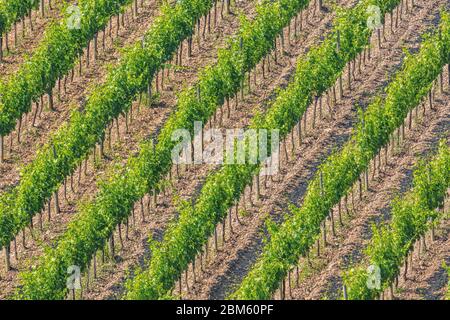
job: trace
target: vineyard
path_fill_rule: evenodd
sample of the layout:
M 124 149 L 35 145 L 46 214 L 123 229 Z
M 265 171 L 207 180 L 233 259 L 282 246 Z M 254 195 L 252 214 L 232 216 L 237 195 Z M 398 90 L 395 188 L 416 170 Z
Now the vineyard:
M 450 300 L 450 3 L 446 0 L 78 0 L 0 0 L 0 300 L 217 300 Z

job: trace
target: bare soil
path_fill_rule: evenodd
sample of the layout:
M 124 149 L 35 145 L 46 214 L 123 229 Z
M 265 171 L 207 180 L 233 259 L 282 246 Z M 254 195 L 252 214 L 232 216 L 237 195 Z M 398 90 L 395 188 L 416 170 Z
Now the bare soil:
M 54 21 L 56 21 L 62 17 L 62 5 L 58 2 L 52 5 L 52 9 L 46 4 L 45 11 L 45 17 L 41 15 L 40 9 L 32 12 L 32 18 L 33 30 L 31 30 L 28 17 L 25 18 L 25 29 L 21 21 L 17 25 L 17 47 L 15 44 L 15 34 L 13 25 L 12 30 L 9 32 L 8 37 L 9 51 L 6 50 L 5 35 L 3 41 L 3 60 L 0 64 L 0 80 L 3 80 L 14 73 L 24 61 L 26 57 L 32 55 L 33 51 L 39 44 L 43 38 L 46 28 Z M 72 4 L 75 1 L 71 1 Z
M 106 150 L 106 156 L 101 163 L 93 164 L 93 156 L 88 162 L 86 175 L 83 164 L 81 184 L 78 184 L 78 173 L 74 177 L 74 191 L 71 190 L 69 178 L 67 189 L 68 201 L 64 201 L 63 187 L 59 193 L 61 204 L 61 215 L 56 215 L 53 211 L 51 222 L 45 222 L 43 232 L 35 232 L 36 239 L 30 243 L 29 231 L 27 237 L 26 249 L 24 248 L 19 236 L 17 242 L 19 260 L 18 265 L 13 262 L 13 266 L 16 270 L 7 274 L 8 281 L 0 281 L 0 288 L 13 284 L 18 271 L 31 266 L 41 254 L 45 244 L 51 244 L 61 235 L 77 210 L 76 206 L 81 199 L 85 200 L 94 196 L 97 189 L 96 180 L 105 176 L 105 171 L 110 170 L 115 163 L 126 162 L 127 158 L 138 150 L 139 142 L 151 132 L 155 134 L 163 124 L 176 105 L 176 95 L 183 87 L 193 83 L 197 78 L 196 74 L 199 70 L 217 59 L 217 48 L 223 47 L 227 37 L 237 30 L 239 23 L 239 13 L 243 13 L 250 18 L 254 15 L 254 7 L 251 1 L 240 1 L 230 15 L 225 15 L 223 20 L 218 16 L 217 26 L 211 30 L 211 34 L 207 34 L 205 39 L 201 39 L 200 49 L 194 42 L 192 56 L 191 58 L 184 57 L 184 64 L 175 74 L 171 73 L 169 81 L 166 76 L 164 88 L 156 102 L 149 108 L 141 105 L 139 114 L 134 114 L 134 119 L 128 125 L 128 132 L 126 132 L 125 120 L 119 121 L 120 140 L 112 139 L 113 150 Z M 151 21 L 147 21 L 139 30 L 135 30 L 132 35 L 123 38 L 123 45 L 137 41 L 147 29 Z M 32 162 L 33 154 L 26 152 L 26 148 L 20 148 L 24 156 L 30 156 L 28 160 Z M 4 181 L 12 177 L 18 181 L 17 172 L 9 173 Z M 114 61 L 120 52 L 112 52 L 110 59 Z M 10 292 L 7 288 L 0 291 L 6 295 Z M 145 15 L 149 16 L 156 10 L 148 11 Z M 35 216 L 35 225 L 39 223 L 39 218 Z M 134 110 L 139 109 L 136 101 Z M 116 135 L 115 128 L 112 136 L 114 139 Z M 93 85 L 86 81 L 83 85 Z M 142 16 L 140 20 L 145 20 L 146 16 Z M 106 67 L 101 71 L 106 73 Z M 11 168 L 15 165 L 10 162 Z M 41 137 L 43 142 L 46 137 Z M 83 86 L 81 90 L 86 90 Z
M 369 103 L 375 92 L 379 92 L 386 84 L 386 74 L 391 74 L 400 64 L 403 57 L 402 48 L 407 39 L 408 47 L 417 48 L 420 38 L 420 33 L 426 30 L 435 21 L 435 17 L 442 3 L 419 2 L 413 15 L 409 14 L 401 23 L 393 35 L 387 34 L 387 42 L 383 43 L 382 50 L 363 70 L 363 74 L 358 76 L 357 82 L 353 84 L 351 95 L 347 92 L 345 97 L 335 108 L 332 121 L 321 122 L 315 130 L 309 132 L 309 137 L 304 141 L 300 150 L 296 150 L 295 158 L 290 160 L 288 168 L 284 168 L 280 179 L 263 194 L 263 202 L 246 213 L 251 217 L 243 219 L 244 225 L 236 231 L 221 249 L 194 286 L 190 286 L 190 293 L 185 297 L 204 299 L 223 299 L 240 282 L 256 259 L 262 247 L 262 241 L 264 237 L 264 220 L 270 212 L 271 219 L 282 221 L 282 213 L 287 211 L 287 204 L 291 202 L 300 204 L 309 180 L 313 175 L 318 166 L 333 149 L 339 147 L 347 140 L 356 117 L 354 105 L 357 103 L 363 106 Z
M 190 271 L 188 275 L 189 291 L 183 280 L 183 298 L 200 299 L 223 299 L 239 284 L 260 254 L 266 233 L 264 223 L 267 216 L 278 222 L 282 221 L 289 203 L 300 205 L 308 184 L 322 161 L 349 138 L 356 119 L 356 105 L 367 106 L 376 94 L 381 93 L 393 73 L 401 64 L 404 55 L 402 48 L 406 47 L 413 51 L 418 49 L 422 33 L 437 25 L 439 9 L 448 1 L 416 0 L 415 11 L 405 14 L 392 35 L 389 29 L 389 17 L 381 50 L 377 49 L 377 39 L 373 37 L 372 59 L 365 64 L 352 83 L 352 89 L 348 90 L 344 76 L 344 97 L 329 111 L 323 98 L 323 113 L 313 129 L 311 107 L 308 112 L 307 135 L 282 166 L 280 174 L 263 189 L 260 201 L 240 214 L 240 222 L 233 216 L 233 233 L 228 229 L 225 233 L 226 242 L 222 242 L 219 225 L 219 250 L 209 256 L 195 282 Z M 74 190 L 68 185 L 68 200 L 64 200 L 62 187 L 59 193 L 62 214 L 57 215 L 52 211 L 52 221 L 45 222 L 43 232 L 36 232 L 34 241 L 26 231 L 26 247 L 22 246 L 21 236 L 17 238 L 19 260 L 12 254 L 13 271 L 4 275 L 3 258 L 0 262 L 0 300 L 9 296 L 18 285 L 17 273 L 36 264 L 45 246 L 54 245 L 76 212 L 78 203 L 94 196 L 97 190 L 97 183 L 118 163 L 125 163 L 127 159 L 138 151 L 140 141 L 150 136 L 156 136 L 177 103 L 176 94 L 183 88 L 193 84 L 200 69 L 215 62 L 217 58 L 217 48 L 224 47 L 226 38 L 238 29 L 240 12 L 250 18 L 255 15 L 254 2 L 248 0 L 236 2 L 232 9 L 232 14 L 219 19 L 216 27 L 203 39 L 199 48 L 194 38 L 193 57 L 183 57 L 183 66 L 165 76 L 164 87 L 150 107 L 134 102 L 133 115 L 127 126 L 124 117 L 119 120 L 119 139 L 116 138 L 115 124 L 112 133 L 112 149 L 106 148 L 106 157 L 94 165 L 91 156 L 87 164 L 87 170 L 78 185 L 78 175 L 74 175 Z M 321 256 L 313 258 L 313 268 L 303 270 L 299 288 L 291 288 L 291 299 L 338 298 L 341 288 L 340 272 L 350 264 L 361 260 L 363 249 L 371 237 L 370 224 L 389 220 L 389 202 L 395 195 L 406 191 L 411 182 L 412 167 L 420 156 L 434 149 L 439 138 L 448 136 L 450 116 L 449 91 L 448 87 L 443 95 L 437 94 L 436 109 L 419 116 L 419 124 L 411 131 L 407 130 L 406 141 L 389 160 L 389 164 L 370 182 L 370 189 L 345 221 L 334 238 L 329 235 L 329 246 L 321 248 Z M 123 247 L 116 232 L 116 254 L 114 263 L 109 260 L 99 266 L 97 279 L 91 283 L 89 291 L 83 294 L 83 299 L 118 299 L 123 292 L 125 281 L 136 266 L 145 267 L 150 254 L 148 244 L 149 237 L 161 240 L 169 223 L 177 218 L 177 199 L 195 199 L 208 175 L 217 170 L 218 166 L 200 165 L 183 169 L 164 194 L 158 195 L 158 205 L 145 212 L 145 221 L 141 220 L 140 207 L 137 203 L 135 218 L 130 219 L 128 239 L 125 239 L 126 229 L 122 225 Z M 115 63 L 120 56 L 120 48 L 139 40 L 157 16 L 159 6 L 154 0 L 146 1 L 135 22 L 128 14 L 126 27 L 121 29 L 119 38 L 107 39 L 107 50 L 100 53 L 98 62 L 91 60 L 88 68 L 84 60 L 82 76 L 76 74 L 74 82 L 68 83 L 67 91 L 56 104 L 56 111 L 45 110 L 33 129 L 30 118 L 18 145 L 17 132 L 13 133 L 12 153 L 7 153 L 7 161 L 0 165 L 0 192 L 18 183 L 20 167 L 32 161 L 39 147 L 47 141 L 53 132 L 69 119 L 70 111 L 78 105 L 94 86 L 103 81 L 110 65 Z M 276 89 L 286 86 L 295 69 L 296 59 L 307 52 L 311 46 L 319 42 L 330 28 L 334 13 L 330 7 L 319 13 L 312 6 L 298 38 L 291 38 L 283 56 L 279 55 L 277 65 L 271 57 L 271 70 L 264 79 L 259 65 L 257 69 L 256 85 L 252 79 L 250 92 L 235 106 L 233 100 L 231 116 L 220 121 L 213 121 L 211 126 L 223 129 L 244 128 L 249 124 L 256 111 L 263 111 L 276 95 Z M 442 261 L 450 262 L 448 231 L 450 226 L 445 222 L 438 231 L 436 239 L 424 256 L 415 258 L 414 269 L 405 283 L 401 281 L 395 296 L 399 299 L 441 299 L 448 278 L 442 267 Z M 25 52 L 7 58 L 12 62 L 2 67 L 11 72 L 18 66 Z M 357 0 L 342 0 L 338 4 L 350 8 Z M 22 45 L 29 53 L 39 40 Z M 212 253 L 214 247 L 212 241 L 208 244 Z M 289 147 L 298 141 L 289 141 Z
M 426 121 L 421 117 L 420 122 L 412 131 L 407 133 L 406 141 L 383 169 L 370 184 L 369 192 L 365 193 L 361 203 L 356 202 L 356 206 L 351 216 L 336 238 L 331 240 L 329 246 L 320 257 L 316 258 L 315 264 L 320 267 L 297 288 L 293 290 L 292 295 L 293 299 L 303 299 L 338 298 L 342 292 L 341 273 L 354 264 L 364 258 L 364 250 L 371 238 L 372 234 L 371 225 L 390 221 L 390 202 L 395 196 L 400 195 L 410 188 L 412 181 L 412 172 L 418 159 L 435 150 L 439 138 L 449 138 L 450 111 L 449 96 L 449 89 L 446 93 L 439 102 L 438 108 L 432 111 L 428 111 L 426 115 Z M 442 255 L 450 257 L 449 249 L 445 253 L 445 243 L 448 239 L 448 228 L 443 227 L 441 236 L 437 239 L 437 244 L 444 244 L 439 246 Z M 433 259 L 439 260 L 438 255 L 434 256 L 428 260 L 421 259 L 421 263 L 429 264 L 435 266 L 441 264 Z M 412 266 L 416 268 L 419 264 L 414 261 Z

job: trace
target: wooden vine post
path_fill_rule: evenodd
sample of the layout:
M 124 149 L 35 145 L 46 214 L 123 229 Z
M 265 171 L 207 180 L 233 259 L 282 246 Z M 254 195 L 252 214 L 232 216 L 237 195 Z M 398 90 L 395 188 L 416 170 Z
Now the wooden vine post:
M 0 135 L 0 163 L 3 163 L 4 159 L 4 136 L 2 135 Z
M 6 245 L 4 248 L 5 260 L 5 268 L 6 272 L 9 272 L 11 270 L 10 255 L 10 245 Z
M 348 300 L 347 288 L 345 284 L 343 286 L 343 294 L 344 300 Z
M 55 200 L 55 213 L 58 214 L 60 213 L 60 206 L 59 199 L 58 190 L 56 190 L 53 196 Z M 53 155 L 56 161 L 57 158 L 57 155 L 55 146 L 53 144 L 52 148 L 53 152 Z
M 340 97 L 341 100 L 343 97 L 343 82 L 342 73 L 340 73 L 339 78 Z M 337 51 L 340 52 L 341 48 L 340 34 L 340 30 L 337 30 Z

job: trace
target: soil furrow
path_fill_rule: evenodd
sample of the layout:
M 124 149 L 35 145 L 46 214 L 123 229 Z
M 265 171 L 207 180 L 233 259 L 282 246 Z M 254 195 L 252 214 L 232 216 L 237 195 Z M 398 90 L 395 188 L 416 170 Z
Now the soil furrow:
M 389 159 L 388 165 L 370 184 L 369 192 L 364 193 L 362 203 L 355 202 L 355 209 L 349 222 L 339 231 L 336 239 L 330 239 L 330 244 L 320 257 L 315 259 L 314 265 L 325 265 L 325 268 L 313 271 L 315 274 L 304 280 L 298 289 L 294 289 L 292 295 L 294 299 L 316 299 L 325 298 L 334 299 L 340 296 L 342 283 L 340 277 L 342 272 L 348 267 L 362 259 L 364 255 L 363 251 L 369 242 L 372 235 L 371 224 L 389 221 L 390 217 L 390 202 L 396 195 L 401 194 L 408 190 L 412 182 L 412 172 L 419 157 L 426 155 L 437 147 L 438 140 L 443 137 L 449 138 L 450 112 L 449 96 L 448 92 L 439 103 L 439 107 L 432 111 L 428 110 L 426 116 L 426 122 L 420 117 L 421 123 L 406 134 L 406 140 L 397 153 Z
M 435 241 L 428 245 L 427 251 L 422 257 L 416 257 L 413 261 L 413 271 L 407 276 L 406 281 L 400 280 L 399 285 L 394 295 L 396 299 L 405 300 L 439 300 L 444 298 L 448 285 L 448 279 L 447 272 L 443 266 L 444 261 L 448 267 L 450 264 L 450 219 L 445 219 L 437 231 Z
M 258 205 L 247 213 L 248 217 L 243 219 L 243 224 L 231 237 L 220 250 L 207 269 L 201 276 L 201 280 L 196 283 L 187 298 L 218 299 L 224 298 L 239 283 L 261 251 L 264 225 L 264 220 L 268 212 L 273 219 L 280 220 L 290 202 L 299 203 L 306 189 L 307 182 L 314 173 L 318 165 L 332 150 L 346 141 L 351 131 L 352 125 L 356 118 L 355 104 L 366 105 L 372 96 L 386 84 L 385 76 L 401 63 L 403 56 L 402 48 L 404 41 L 409 40 L 411 48 L 420 39 L 420 31 L 424 31 L 429 10 L 437 14 L 439 7 L 445 2 L 435 3 L 420 1 L 417 5 L 413 15 L 409 13 L 400 24 L 394 35 L 387 34 L 388 41 L 383 44 L 381 54 L 377 53 L 365 68 L 354 84 L 350 96 L 346 94 L 343 100 L 339 102 L 335 109 L 333 116 L 334 120 L 322 122 L 312 132 L 309 128 L 308 138 L 304 140 L 302 147 L 296 151 L 295 157 L 289 161 L 290 168 L 283 168 L 281 175 L 283 178 L 278 180 L 263 192 L 263 205 Z
M 63 123 L 69 121 L 71 111 L 76 109 L 94 87 L 103 81 L 111 65 L 120 58 L 120 49 L 139 40 L 159 14 L 159 4 L 153 0 L 146 0 L 143 7 L 139 7 L 138 17 L 133 21 L 131 17 L 132 13 L 128 10 L 125 16 L 125 28 L 121 26 L 119 30 L 119 36 L 115 35 L 117 19 L 112 19 L 113 38 L 109 37 L 109 27 L 106 33 L 106 51 L 101 50 L 101 35 L 99 39 L 99 55 L 97 61 L 93 61 L 93 52 L 88 67 L 85 54 L 83 58 L 82 75 L 78 74 L 78 65 L 76 66 L 74 81 L 70 83 L 70 75 L 67 84 L 67 90 L 61 94 L 61 100 L 58 99 L 57 88 L 55 88 L 55 111 L 48 110 L 48 98 L 44 98 L 45 104 L 45 109 L 37 118 L 35 127 L 31 126 L 33 115 L 29 115 L 27 121 L 23 121 L 20 143 L 17 138 L 18 133 L 17 128 L 5 139 L 5 161 L 0 164 L 0 173 L 2 177 L 0 181 L 0 192 L 18 183 L 20 168 L 31 162 L 35 157 L 36 152 Z
M 131 259 L 122 265 L 114 264 L 114 275 L 109 274 L 106 278 L 108 289 L 104 290 L 94 288 L 88 297 L 97 299 L 117 297 L 123 289 L 124 274 L 127 269 L 138 263 L 143 266 L 148 253 L 147 237 L 150 230 L 156 240 L 161 240 L 168 222 L 176 217 L 176 202 L 173 197 L 184 199 L 195 197 L 205 180 L 207 175 L 214 170 L 216 166 L 201 165 L 189 168 L 186 172 L 182 172 L 180 177 L 174 181 L 167 195 L 158 196 L 158 207 L 152 210 L 152 214 L 156 212 L 156 217 L 151 216 L 152 221 L 148 225 L 140 226 L 133 230 L 134 234 L 131 241 L 136 242 L 139 247 L 132 250 L 126 248 L 127 253 L 132 253 L 130 258 L 122 256 L 120 258 Z M 225 117 L 220 125 L 221 129 L 241 128 L 247 125 L 255 112 L 266 102 L 270 99 L 275 89 L 286 84 L 290 75 L 293 71 L 293 65 L 298 55 L 304 52 L 313 43 L 317 41 L 324 29 L 328 28 L 328 13 L 321 23 L 320 29 L 316 24 L 317 17 L 306 25 L 296 41 L 292 41 L 290 46 L 286 47 L 286 56 L 278 60 L 278 65 L 272 66 L 270 74 L 264 80 L 259 69 L 256 86 L 252 83 L 251 95 L 246 95 L 244 101 L 239 102 L 238 108 L 234 107 L 229 119 Z M 311 18 L 313 10 L 311 7 Z M 120 268 L 119 273 L 116 268 Z M 216 127 L 217 123 L 212 126 Z
M 52 22 L 60 19 L 62 15 L 62 4 L 58 2 L 58 3 L 52 5 L 52 10 L 46 5 L 44 18 L 41 14 L 40 10 L 33 10 L 32 17 L 33 30 L 31 30 L 28 17 L 25 18 L 25 28 L 24 30 L 22 22 L 17 23 L 17 46 L 15 46 L 14 25 L 8 36 L 9 51 L 6 50 L 6 39 L 3 34 L 3 46 L 4 54 L 2 62 L 0 64 L 0 80 L 5 79 L 16 71 L 24 61 L 26 57 L 31 55 L 43 38 L 46 29 Z M 74 1 L 70 1 L 72 4 Z

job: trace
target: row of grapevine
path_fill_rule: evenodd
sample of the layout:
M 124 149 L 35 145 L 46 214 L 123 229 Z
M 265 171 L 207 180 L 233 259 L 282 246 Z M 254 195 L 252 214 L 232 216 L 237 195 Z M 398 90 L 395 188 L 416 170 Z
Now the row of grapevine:
M 30 0 L 26 1 L 22 0 L 0 0 L 0 39 L 2 35 L 8 32 L 12 26 L 14 24 L 25 18 L 33 10 L 37 8 L 41 0 Z
M 117 226 L 127 219 L 135 203 L 153 190 L 158 189 L 158 185 L 172 167 L 171 151 L 178 141 L 172 141 L 172 134 L 179 128 L 193 130 L 193 121 L 207 121 L 225 100 L 236 96 L 247 74 L 274 48 L 274 41 L 291 19 L 309 4 L 308 0 L 281 0 L 277 1 L 265 1 L 257 6 L 257 14 L 252 22 L 243 18 L 238 34 L 228 41 L 228 48 L 219 50 L 218 60 L 216 64 L 205 68 L 200 74 L 196 87 L 186 89 L 180 94 L 176 112 L 172 114 L 164 126 L 158 138 L 158 142 L 154 147 L 152 140 L 142 143 L 139 154 L 129 160 L 125 168 L 112 172 L 108 179 L 100 184 L 100 190 L 94 201 L 83 206 L 75 219 L 69 224 L 67 232 L 61 237 L 56 248 L 43 256 L 37 269 L 29 273 L 23 273 L 23 286 L 19 296 L 28 299 L 52 299 L 64 297 L 66 293 L 65 283 L 67 266 L 78 264 L 84 271 L 97 251 L 103 248 Z
M 8 33 L 12 27 L 16 28 L 18 22 L 22 20 L 23 23 L 25 23 L 25 19 L 27 15 L 29 16 L 31 25 L 31 20 L 32 10 L 38 6 L 40 1 L 43 6 L 43 0 L 32 0 L 27 1 L 19 0 L 13 0 L 9 1 L 5 0 L 0 0 L 0 64 L 3 60 L 3 38 L 5 35 L 6 49 L 9 50 L 8 45 Z
M 165 62 L 171 59 L 180 42 L 192 34 L 193 27 L 199 18 L 209 11 L 213 4 L 212 0 L 188 0 L 173 6 L 166 4 L 161 7 L 162 12 L 145 36 L 146 41 L 140 41 L 124 49 L 124 54 L 121 58 L 120 63 L 108 72 L 105 83 L 95 88 L 88 98 L 83 111 L 73 110 L 70 121 L 62 126 L 50 137 L 48 142 L 38 151 L 35 159 L 22 170 L 20 183 L 11 190 L 2 194 L 0 198 L 0 248 L 8 246 L 10 242 L 20 230 L 29 224 L 32 217 L 43 209 L 46 202 L 64 181 L 66 177 L 71 175 L 84 158 L 88 156 L 91 149 L 104 138 L 105 129 L 112 120 L 128 110 L 139 93 L 145 90 L 153 77 L 159 70 Z M 98 12 L 98 8 L 93 11 Z
M 346 299 L 355 300 L 375 299 L 400 275 L 400 268 L 403 264 L 408 265 L 407 258 L 414 245 L 440 218 L 438 209 L 443 207 L 446 194 L 450 184 L 450 150 L 446 140 L 441 140 L 437 155 L 428 161 L 422 161 L 414 172 L 412 190 L 393 201 L 391 207 L 391 222 L 387 225 L 373 228 L 373 236 L 365 251 L 368 265 L 376 266 L 380 273 L 380 287 L 368 286 L 369 274 L 366 268 L 361 266 L 348 270 L 343 277 Z
M 75 65 L 77 60 L 83 53 L 83 49 L 87 47 L 91 40 L 96 38 L 99 31 L 104 29 L 111 18 L 121 12 L 124 8 L 134 0 L 80 0 L 77 5 L 80 11 L 81 17 L 74 17 L 74 12 L 64 9 L 62 18 L 49 26 L 46 30 L 42 40 L 30 58 L 26 59 L 16 72 L 0 82 L 0 136 L 3 142 L 4 136 L 12 132 L 23 115 L 31 111 L 33 102 L 37 102 L 45 94 L 49 95 L 50 106 L 52 110 L 52 98 L 53 90 L 58 80 L 62 79 Z M 3 150 L 0 151 L 3 156 Z M 0 147 L 3 148 L 3 143 Z
M 446 300 L 450 300 L 450 267 L 446 267 L 446 269 L 448 276 L 448 281 L 447 290 L 445 298 Z
M 317 174 L 309 184 L 304 200 L 300 208 L 292 208 L 291 213 L 283 224 L 279 226 L 272 226 L 270 234 L 270 240 L 264 248 L 261 256 L 232 297 L 238 299 L 265 299 L 270 298 L 293 265 L 297 263 L 300 256 L 305 256 L 320 234 L 321 224 L 329 215 L 332 209 L 350 190 L 362 173 L 366 171 L 371 160 L 389 140 L 392 133 L 401 126 L 409 111 L 418 105 L 431 88 L 434 81 L 442 71 L 444 65 L 449 62 L 450 52 L 450 22 L 449 15 L 443 11 L 441 23 L 437 32 L 423 41 L 420 52 L 415 55 L 408 54 L 404 61 L 402 68 L 395 76 L 393 81 L 388 85 L 385 98 L 377 98 L 364 112 L 359 110 L 360 120 L 356 129 L 351 138 L 340 151 L 331 155 L 320 167 Z
M 155 299 L 164 297 L 180 277 L 182 273 L 201 251 L 207 240 L 213 233 L 217 224 L 224 221 L 230 208 L 238 201 L 246 186 L 251 184 L 253 177 L 260 169 L 259 165 L 233 165 L 224 165 L 218 172 L 207 179 L 194 206 L 187 205 L 181 211 L 178 221 L 169 227 L 162 242 L 152 246 L 152 256 L 148 269 L 138 273 L 136 277 L 128 282 L 126 298 L 133 299 Z M 367 5 L 372 4 L 384 4 L 384 1 L 363 1 L 350 10 L 339 10 L 332 32 L 321 45 L 311 48 L 307 56 L 299 60 L 294 78 L 287 88 L 278 92 L 277 98 L 269 108 L 265 117 L 257 116 L 251 125 L 252 129 L 280 129 L 280 137 L 285 137 L 295 125 L 312 101 L 330 89 L 341 75 L 347 63 L 351 61 L 369 45 L 371 30 L 366 26 L 367 16 Z

